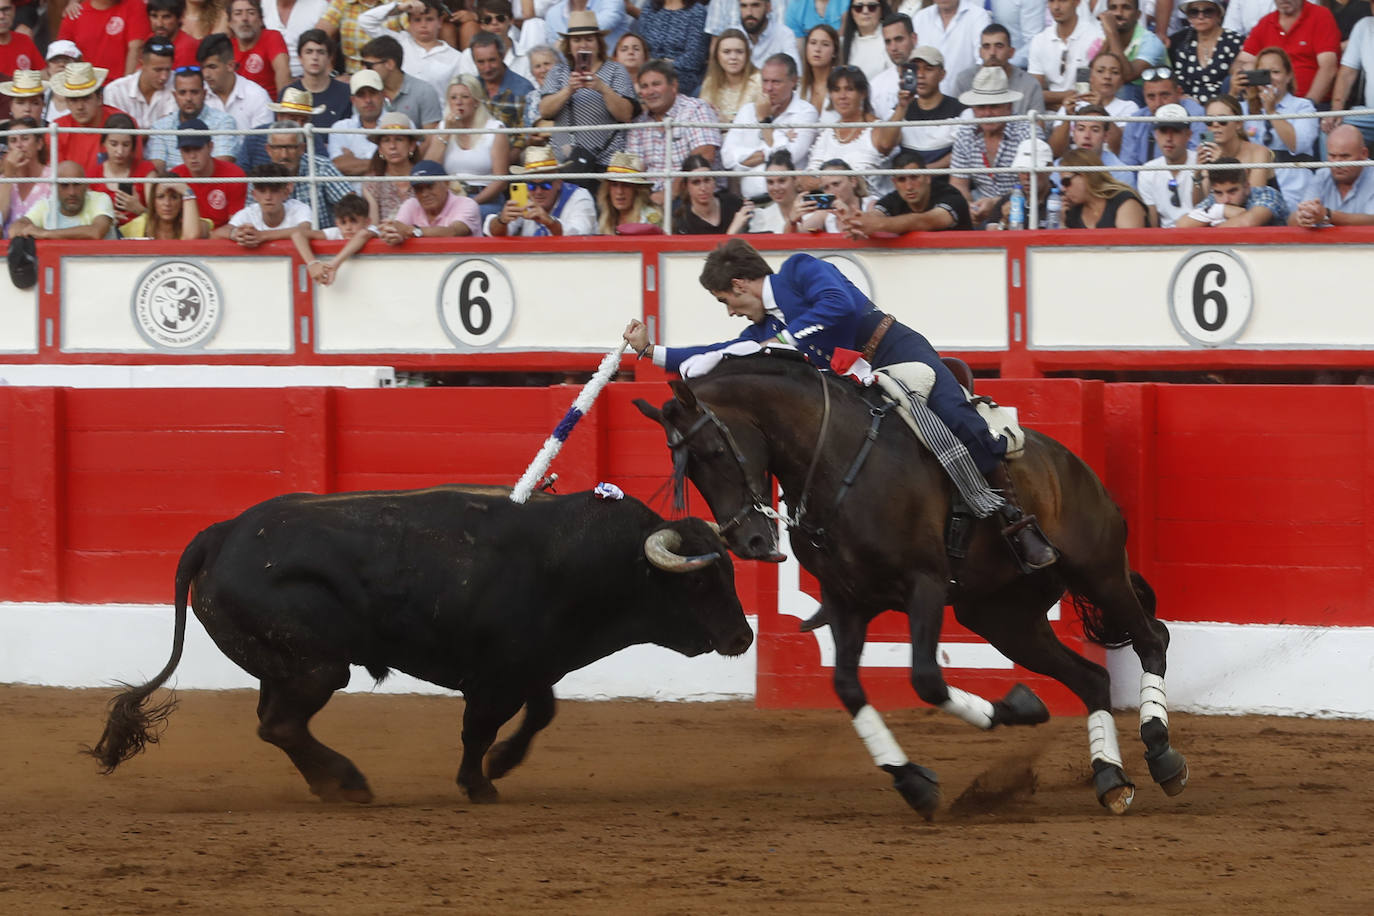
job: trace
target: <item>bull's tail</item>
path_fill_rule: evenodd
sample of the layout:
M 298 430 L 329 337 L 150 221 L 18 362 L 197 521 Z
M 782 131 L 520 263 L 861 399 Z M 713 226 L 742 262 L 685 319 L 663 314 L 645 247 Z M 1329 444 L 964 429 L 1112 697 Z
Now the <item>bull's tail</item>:
M 127 689 L 111 700 L 106 727 L 101 737 L 94 747 L 83 748 L 83 752 L 95 758 L 105 774 L 111 773 L 123 762 L 142 752 L 147 744 L 157 743 L 168 718 L 177 706 L 174 694 L 153 705 L 146 705 L 150 696 L 168 680 L 178 665 L 183 651 L 190 583 L 204 565 L 207 555 L 209 529 L 196 536 L 183 553 L 177 567 L 175 585 L 175 618 L 172 654 L 167 664 L 153 679 L 141 686 L 122 684 Z

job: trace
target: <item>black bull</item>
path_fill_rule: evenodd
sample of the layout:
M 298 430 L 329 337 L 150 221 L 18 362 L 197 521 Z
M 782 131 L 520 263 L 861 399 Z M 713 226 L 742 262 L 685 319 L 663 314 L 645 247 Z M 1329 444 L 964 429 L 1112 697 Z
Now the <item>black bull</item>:
M 328 495 L 292 494 L 266 501 L 197 535 L 183 553 L 176 572 L 175 631 L 171 660 L 151 682 L 115 697 L 104 734 L 91 752 L 108 772 L 155 740 L 174 702 L 144 708 L 150 695 L 168 679 L 181 658 L 189 588 L 196 615 L 223 654 L 261 681 L 258 734 L 287 753 L 316 796 L 370 802 L 368 782 L 351 761 L 313 738 L 307 724 L 336 690 L 348 685 L 350 663 L 362 665 L 379 680 L 395 669 L 464 694 L 463 756 L 456 780 L 474 802 L 496 800 L 494 780 L 521 763 L 534 736 L 555 716 L 554 684 L 567 673 L 634 644 L 654 643 L 690 656 L 712 651 L 739 656 L 752 644 L 752 634 L 735 593 L 732 563 L 711 526 L 697 518 L 667 522 L 636 499 L 601 500 L 588 493 L 535 499 L 517 507 L 500 488 L 448 486 L 422 490 Z M 519 729 L 490 752 L 499 728 L 525 706 Z
M 636 400 L 639 410 L 662 425 L 668 436 L 678 485 L 687 476 L 708 502 L 730 547 L 742 558 L 777 560 L 775 524 L 766 513 L 771 476 L 779 482 L 789 507 L 810 506 L 801 530 L 791 533 L 791 545 L 801 565 L 816 575 L 836 648 L 834 687 L 878 765 L 888 771 L 905 799 L 926 817 L 935 810 L 939 796 L 935 774 L 909 762 L 866 699 L 857 671 L 868 623 L 888 608 L 907 613 L 912 647 L 911 681 L 920 698 L 976 725 L 1036 724 L 1049 716 L 1042 702 L 1021 684 L 996 704 L 947 685 L 936 658 L 944 605 L 952 602 L 958 620 L 1023 667 L 1058 679 L 1087 704 L 1095 789 L 1101 803 L 1120 814 L 1135 792 L 1123 770 L 1112 717 L 1107 670 L 1073 652 L 1055 636 L 1045 612 L 1069 589 L 1090 641 L 1113 646 L 1133 644 L 1142 664 L 1142 738 L 1151 775 L 1171 796 L 1184 789 L 1187 763 L 1169 744 L 1163 685 L 1169 632 L 1154 616 L 1154 596 L 1146 581 L 1128 567 L 1125 520 L 1092 470 L 1060 444 L 1029 429 L 1026 452 L 1010 468 L 1023 502 L 1063 554 L 1057 564 L 1030 576 L 1022 576 L 994 518 L 978 521 L 955 587 L 945 537 L 953 487 L 937 461 L 894 415 L 861 461 L 876 415 L 855 384 L 819 374 L 805 363 L 772 355 L 728 360 L 706 377 L 672 384 L 675 397 L 660 408 Z

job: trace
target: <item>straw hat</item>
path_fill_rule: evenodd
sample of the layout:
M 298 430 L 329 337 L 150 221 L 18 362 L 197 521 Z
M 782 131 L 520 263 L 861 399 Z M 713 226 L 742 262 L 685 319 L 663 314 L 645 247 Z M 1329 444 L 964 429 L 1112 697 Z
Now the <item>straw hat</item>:
M 523 154 L 523 165 L 511 165 L 509 169 L 511 173 L 518 174 L 548 172 L 558 171 L 560 164 L 552 147 L 548 146 L 531 146 L 526 148 Z
M 595 12 L 587 10 L 569 12 L 567 30 L 559 34 L 565 38 L 580 35 L 606 35 L 607 31 L 599 27 Z
M 106 68 L 95 67 L 87 62 L 80 61 L 67 64 L 61 75 L 50 80 L 50 88 L 54 94 L 67 98 L 78 98 L 90 95 L 97 91 L 104 82 L 110 71 Z
M 390 111 L 381 115 L 377 122 L 376 129 L 380 131 L 393 131 L 409 137 L 418 143 L 422 138 L 417 132 L 414 124 L 408 115 L 402 112 Z M 374 143 L 378 143 L 383 135 L 379 133 L 375 133 L 368 136 L 369 140 Z
M 307 90 L 288 87 L 284 91 L 280 102 L 272 102 L 267 105 L 268 110 L 278 113 L 313 116 L 321 113 L 326 109 L 325 105 L 313 106 L 313 94 Z
M 12 80 L 0 82 L 0 94 L 17 98 L 37 96 L 41 95 L 46 89 L 46 84 L 42 79 L 42 72 L 35 70 L 15 70 Z
M 966 106 L 1010 104 L 1020 101 L 1024 96 L 1021 92 L 1009 89 L 1007 74 L 999 67 L 985 67 L 980 69 L 973 79 L 972 88 L 959 96 L 958 101 Z
M 645 166 L 642 157 L 636 154 L 625 152 L 614 152 L 606 169 L 606 180 L 618 182 L 645 185 L 652 185 L 654 181 L 644 176 Z

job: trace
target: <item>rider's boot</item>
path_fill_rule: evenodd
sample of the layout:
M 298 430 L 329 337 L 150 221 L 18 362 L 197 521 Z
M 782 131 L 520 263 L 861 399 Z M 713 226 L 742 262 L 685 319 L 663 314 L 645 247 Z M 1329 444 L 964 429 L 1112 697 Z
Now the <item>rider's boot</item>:
M 1005 503 L 998 512 L 1005 525 L 1001 533 L 1011 546 L 1024 571 L 1030 572 L 1045 568 L 1055 563 L 1059 557 L 1059 553 L 1049 542 L 1039 527 L 1035 515 L 1024 513 L 1019 504 L 1007 465 L 1005 461 L 998 463 L 994 469 L 986 475 L 989 485 L 1003 497 Z

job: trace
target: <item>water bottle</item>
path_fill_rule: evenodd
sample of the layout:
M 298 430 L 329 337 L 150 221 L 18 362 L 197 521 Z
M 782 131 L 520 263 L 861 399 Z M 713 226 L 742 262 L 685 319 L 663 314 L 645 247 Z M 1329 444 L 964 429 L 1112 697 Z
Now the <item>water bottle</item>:
M 1008 219 L 1008 230 L 1020 230 L 1026 227 L 1026 199 L 1024 191 L 1021 185 L 1017 184 L 1010 197 L 1010 207 Z
M 1044 229 L 1058 229 L 1063 228 L 1062 217 L 1063 203 L 1059 187 L 1053 187 L 1046 203 L 1046 219 Z

